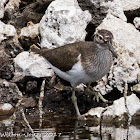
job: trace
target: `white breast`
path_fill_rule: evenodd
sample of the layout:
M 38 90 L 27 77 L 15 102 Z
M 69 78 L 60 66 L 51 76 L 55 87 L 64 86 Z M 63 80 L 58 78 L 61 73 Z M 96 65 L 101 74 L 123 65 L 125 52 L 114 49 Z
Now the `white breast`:
M 73 65 L 72 69 L 66 72 L 64 72 L 54 66 L 49 62 L 47 60 L 47 62 L 57 75 L 63 79 L 70 82 L 72 87 L 75 87 L 81 83 L 86 83 L 91 81 L 92 83 L 92 79 L 87 75 L 85 73 L 82 67 L 81 62 L 81 53 L 78 57 L 78 61 L 79 60 L 75 65 Z
M 75 87 L 76 86 L 82 83 L 92 82 L 92 78 L 87 75 L 86 74 L 83 69 L 81 62 L 81 53 L 78 57 L 78 61 L 79 60 L 75 65 L 74 64 L 71 70 L 67 71 L 67 73 L 70 77 L 70 81 L 71 85 Z

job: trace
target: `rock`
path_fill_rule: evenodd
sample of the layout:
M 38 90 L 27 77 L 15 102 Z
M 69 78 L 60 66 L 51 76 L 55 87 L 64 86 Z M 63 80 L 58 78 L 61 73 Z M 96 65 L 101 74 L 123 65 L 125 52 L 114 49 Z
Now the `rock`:
M 3 103 L 5 104 L 0 104 L 0 116 L 9 115 L 13 114 L 14 110 L 13 106 L 12 105 L 8 103 Z
M 28 98 L 24 98 L 23 97 L 22 104 L 25 108 L 34 107 L 36 106 L 36 103 L 34 99 L 32 98 L 34 97 L 30 97 Z
M 123 86 L 124 81 L 127 81 L 127 83 L 133 83 L 137 82 L 138 78 L 138 75 L 140 75 L 140 67 L 139 69 L 140 61 L 140 56 L 139 58 L 140 50 L 140 32 L 131 24 L 129 24 L 109 14 L 107 14 L 109 15 L 105 18 L 100 26 L 98 26 L 97 30 L 100 29 L 106 29 L 112 32 L 114 37 L 113 44 L 114 49 L 118 56 L 118 58 L 114 60 L 114 64 L 115 64 L 111 69 L 108 77 L 107 78 L 108 81 L 106 82 L 99 82 L 97 86 L 98 86 L 98 89 L 100 89 L 101 93 L 105 94 L 107 91 L 111 91 L 112 89 L 112 87 L 116 87 L 119 91 L 123 92 L 124 88 L 124 84 Z M 104 84 L 104 88 L 102 88 L 103 86 Z
M 0 119 L 0 127 L 7 126 L 5 127 L 10 127 L 12 125 L 12 121 L 10 117 L 9 119 L 10 116 L 1 116 Z
M 1 59 L 0 64 L 0 78 L 8 80 L 11 80 L 13 76 L 14 72 L 13 60 L 6 55 L 4 51 L 5 50 L 0 50 L 0 61 Z
M 4 17 L 4 6 L 7 1 L 8 0 L 0 0 L 0 19 Z
M 39 24 L 35 24 L 32 22 L 28 22 L 27 25 L 27 27 L 22 28 L 19 36 L 20 42 L 22 45 L 24 49 L 25 50 L 29 50 L 29 48 L 32 44 L 36 44 L 38 42 L 39 30 Z
M 16 57 L 19 53 L 23 51 L 23 49 L 20 44 L 18 40 L 16 42 L 15 39 L 10 38 L 5 40 L 1 43 L 1 48 L 8 57 L 12 58 Z
M 9 103 L 13 105 L 15 105 L 15 104 L 19 97 L 18 93 L 20 92 L 16 84 L 14 83 L 12 83 L 2 79 L 0 79 L 0 102 L 3 103 Z
M 39 23 L 41 19 L 45 12 L 45 11 L 49 4 L 45 2 L 42 4 L 36 1 L 32 2 L 28 2 L 28 4 L 26 4 L 26 6 L 24 10 L 23 11 L 23 18 L 29 22 L 31 21 L 37 24 L 38 23 Z
M 38 86 L 38 82 L 36 81 L 28 81 L 26 84 L 26 93 L 30 94 L 34 94 L 36 90 L 37 93 L 39 87 Z
M 133 22 L 134 22 L 135 27 L 140 30 L 140 17 L 135 17 Z
M 53 48 L 78 41 L 81 41 L 85 39 L 86 33 L 85 29 L 87 25 L 91 19 L 91 16 L 89 12 L 87 11 L 82 11 L 78 4 L 76 0 L 56 0 L 52 2 L 47 9 L 44 16 L 43 17 L 40 22 L 40 27 L 41 43 L 41 47 Z
M 39 34 L 39 30 L 38 32 L 39 26 L 39 24 L 35 24 L 31 22 L 28 22 L 27 27 L 22 28 L 21 31 L 20 36 L 19 34 L 20 38 L 26 38 L 24 39 L 29 38 L 33 39 L 36 38 Z
M 127 113 L 124 102 L 124 97 L 123 97 L 119 99 L 114 101 L 113 103 L 114 104 L 105 108 L 101 107 L 94 108 L 89 110 L 85 115 L 86 116 L 98 117 L 95 119 L 100 119 L 102 113 L 106 108 L 106 110 L 103 114 L 103 115 L 105 119 L 104 121 L 112 120 L 113 121 L 117 121 L 115 120 L 118 116 L 118 121 L 124 120 L 122 121 L 125 121 L 126 120 L 125 115 Z M 135 115 L 139 110 L 140 112 L 140 101 L 138 97 L 134 94 L 131 95 L 126 97 L 127 106 L 130 114 L 131 116 Z
M 108 1 L 106 2 L 105 0 L 101 2 L 101 6 L 104 7 L 108 8 L 108 13 L 112 14 L 114 16 L 123 20 L 123 21 L 127 21 L 127 19 L 123 11 L 123 9 L 122 2 L 119 0 Z
M 87 1 L 83 0 L 78 0 L 79 5 L 82 9 L 83 10 L 88 10 L 92 16 L 92 20 L 89 22 L 94 25 L 91 30 L 93 30 L 94 33 L 94 28 L 98 26 L 106 16 L 108 10 L 109 9 L 105 7 L 100 4 L 102 1 L 96 0 L 85 0 Z
M 46 61 L 43 57 L 39 57 L 36 53 L 36 55 L 31 52 L 23 51 L 25 52 L 23 52 L 16 56 L 16 58 L 14 58 L 14 61 L 15 71 L 13 80 L 16 80 L 17 81 L 22 79 L 23 77 L 27 76 L 38 77 L 36 78 L 43 77 L 52 77 L 54 73 L 53 70 L 51 70 L 49 65 L 48 65 Z
M 16 11 L 19 7 L 21 1 L 19 0 L 9 0 L 5 7 L 5 11 L 10 19 L 14 18 L 13 17 L 14 12 L 16 12 Z
M 9 57 L 14 57 L 20 52 L 23 50 L 21 46 L 20 45 L 19 40 L 18 42 L 18 37 L 15 27 L 11 25 L 6 24 L 0 21 L 0 54 L 2 50 L 3 53 L 7 53 L 5 54 Z
M 18 42 L 18 39 L 16 30 L 14 26 L 6 24 L 0 21 L 0 43 L 4 40 L 5 40 L 12 37 L 15 41 L 16 42 Z
M 53 1 L 55 0 L 38 0 L 36 1 L 42 5 L 44 5 L 44 3 L 47 4 L 49 4 Z
M 140 94 L 140 83 L 137 84 L 133 86 L 133 91 Z
M 121 0 L 124 12 L 125 11 L 131 11 L 136 10 L 140 8 L 140 0 L 132 0 L 134 1 L 130 0 Z

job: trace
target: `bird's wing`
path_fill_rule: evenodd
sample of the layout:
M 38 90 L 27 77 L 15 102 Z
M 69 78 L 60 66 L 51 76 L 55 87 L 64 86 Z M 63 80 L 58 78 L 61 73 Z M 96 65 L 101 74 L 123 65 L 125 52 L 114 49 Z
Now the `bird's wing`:
M 64 46 L 49 50 L 47 49 L 42 49 L 37 52 L 35 53 L 37 53 L 41 56 L 42 56 L 48 60 L 46 61 L 48 61 L 54 66 L 60 69 L 60 70 L 65 72 L 71 70 L 74 64 L 78 62 L 78 57 L 81 53 L 81 48 L 83 48 L 84 47 L 86 43 L 84 42 L 77 42 L 79 43 L 75 43 L 64 45 Z

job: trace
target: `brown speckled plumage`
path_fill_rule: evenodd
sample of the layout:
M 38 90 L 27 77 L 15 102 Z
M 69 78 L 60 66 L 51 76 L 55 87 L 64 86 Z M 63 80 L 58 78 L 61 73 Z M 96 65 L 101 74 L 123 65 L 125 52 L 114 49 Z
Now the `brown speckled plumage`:
M 60 47 L 53 49 L 49 50 L 47 49 L 43 49 L 43 51 L 41 50 L 37 52 L 37 53 L 45 58 L 54 66 L 65 72 L 71 70 L 74 64 L 78 62 L 78 58 L 77 58 L 79 54 L 83 52 L 84 53 L 85 51 L 90 49 L 90 46 L 94 43 L 92 42 L 78 42 L 76 43 L 68 44 L 61 47 Z

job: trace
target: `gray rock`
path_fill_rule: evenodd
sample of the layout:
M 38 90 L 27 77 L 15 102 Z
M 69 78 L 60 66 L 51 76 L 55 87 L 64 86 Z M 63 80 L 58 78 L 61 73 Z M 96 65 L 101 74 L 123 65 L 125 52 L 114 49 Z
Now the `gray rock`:
M 109 9 L 105 7 L 100 5 L 100 0 L 85 0 L 87 1 L 83 0 L 78 0 L 79 5 L 82 9 L 83 10 L 88 10 L 92 16 L 92 20 L 89 22 L 92 24 L 96 27 L 99 25 L 106 16 L 108 10 Z
M 18 38 L 18 37 L 15 27 L 11 25 L 6 24 L 0 21 L 0 44 L 1 46 L 0 51 L 2 50 L 4 52 L 8 55 L 10 56 L 8 57 L 14 57 L 20 52 L 23 50 L 19 43 Z
M 101 6 L 104 7 L 108 8 L 108 13 L 112 14 L 114 16 L 123 20 L 123 21 L 127 21 L 127 19 L 123 11 L 123 6 L 121 1 L 119 0 L 107 1 L 107 2 L 104 0 L 102 0 L 100 3 Z
M 0 64 L 0 78 L 8 80 L 11 80 L 14 74 L 14 71 L 13 60 L 6 55 L 4 51 L 5 50 L 1 50 L 0 53 L 0 61 L 1 59 Z
M 34 99 L 32 98 L 34 97 L 31 97 L 27 98 L 23 98 L 22 101 L 22 105 L 26 108 L 31 107 L 35 107 L 36 105 L 36 103 Z
M 26 93 L 31 94 L 37 93 L 35 92 L 38 91 L 39 86 L 38 88 L 38 82 L 36 81 L 28 81 L 26 84 Z
M 5 80 L 0 79 L 0 102 L 3 103 L 9 103 L 13 105 L 15 105 L 14 102 L 15 104 L 18 99 L 20 97 L 18 96 L 19 90 L 16 84 L 14 83 L 9 82 Z

